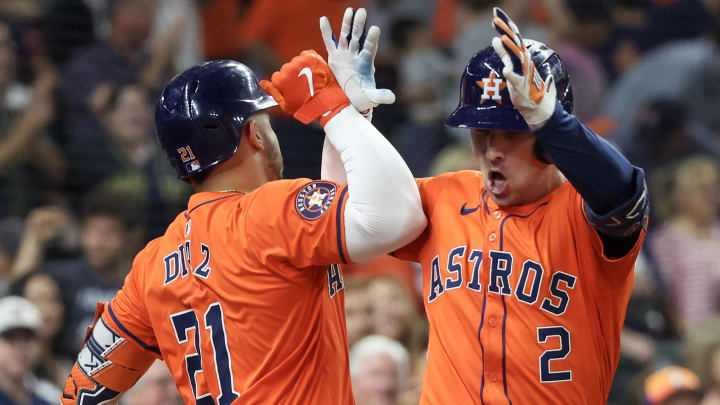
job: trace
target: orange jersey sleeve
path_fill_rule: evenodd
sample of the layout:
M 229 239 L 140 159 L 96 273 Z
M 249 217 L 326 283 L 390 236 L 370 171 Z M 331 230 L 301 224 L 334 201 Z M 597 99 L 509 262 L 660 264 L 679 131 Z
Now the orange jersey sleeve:
M 141 276 L 143 266 L 147 266 L 142 250 L 134 259 L 132 269 L 126 277 L 122 288 L 110 302 L 103 316 L 106 321 L 117 326 L 117 330 L 127 339 L 158 359 L 162 358 L 150 321 L 142 286 L 143 280 Z
M 311 181 L 307 179 L 275 182 L 267 184 L 248 196 L 246 219 L 244 224 L 249 246 L 260 262 L 276 263 L 285 262 L 295 267 L 302 268 L 314 265 L 326 265 L 332 263 L 349 263 L 349 258 L 345 244 L 344 227 L 344 206 L 347 199 L 347 186 L 340 186 L 330 181 Z

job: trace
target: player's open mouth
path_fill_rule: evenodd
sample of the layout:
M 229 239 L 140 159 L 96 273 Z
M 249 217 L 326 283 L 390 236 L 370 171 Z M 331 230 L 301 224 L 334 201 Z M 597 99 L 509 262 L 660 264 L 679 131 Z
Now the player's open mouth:
M 488 174 L 488 188 L 490 192 L 495 195 L 499 195 L 503 194 L 506 188 L 507 182 L 505 177 L 500 171 L 494 170 L 490 170 Z

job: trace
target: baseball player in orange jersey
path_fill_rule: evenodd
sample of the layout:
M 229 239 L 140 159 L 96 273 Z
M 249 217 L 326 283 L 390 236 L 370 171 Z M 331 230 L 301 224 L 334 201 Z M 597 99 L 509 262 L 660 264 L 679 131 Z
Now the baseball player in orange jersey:
M 164 359 L 186 404 L 354 404 L 351 390 L 345 325 L 342 275 L 337 264 L 372 258 L 408 243 L 418 235 L 426 224 L 417 187 L 407 166 L 380 133 L 352 107 L 324 60 L 314 52 L 305 51 L 260 85 L 272 95 L 283 110 L 305 123 L 318 119 L 347 169 L 347 184 L 305 179 L 281 180 L 282 158 L 266 109 L 277 104 L 259 85 L 250 69 L 234 61 L 214 61 L 195 66 L 172 80 L 165 88 L 156 108 L 157 136 L 180 178 L 191 183 L 196 192 L 163 236 L 150 242 L 137 256 L 123 286 L 111 302 L 99 304 L 94 327 L 90 330 L 62 394 L 62 404 L 102 404 L 115 402 L 144 373 L 155 358 Z M 379 29 L 370 29 L 362 51 L 356 39 L 338 49 L 349 61 L 359 56 L 372 65 Z M 365 98 L 379 102 L 392 101 L 392 92 L 366 92 Z M 349 32 L 352 16 L 344 21 L 344 29 Z
M 419 238 L 394 253 L 396 257 L 422 263 L 424 302 L 430 325 L 427 366 L 422 387 L 421 404 L 605 404 L 619 356 L 620 334 L 633 281 L 634 262 L 644 239 L 648 207 L 643 170 L 632 166 L 620 153 L 570 115 L 572 100 L 569 78 L 557 54 L 539 41 L 522 40 L 516 26 L 500 9 L 495 9 L 493 23 L 500 36 L 471 59 L 462 77 L 460 105 L 445 122 L 450 126 L 470 128 L 472 145 L 482 171 L 461 171 L 417 180 L 429 225 Z M 323 167 L 329 178 L 342 179 L 341 166 L 326 143 Z

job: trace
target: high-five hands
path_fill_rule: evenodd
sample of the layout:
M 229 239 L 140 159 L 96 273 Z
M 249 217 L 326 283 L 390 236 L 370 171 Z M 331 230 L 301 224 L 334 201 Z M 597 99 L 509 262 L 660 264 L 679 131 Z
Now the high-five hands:
M 266 92 L 272 96 L 285 113 L 290 114 L 303 123 L 307 124 L 317 119 L 322 126 L 341 110 L 351 103 L 340 88 L 328 65 L 322 57 L 313 50 L 306 50 L 283 65 L 279 71 L 273 73 L 270 81 L 262 80 L 259 84 Z
M 375 70 L 374 61 L 377 52 L 380 29 L 376 26 L 370 27 L 363 43 L 361 43 L 365 27 L 367 14 L 365 9 L 361 8 L 354 12 L 352 8 L 348 8 L 345 12 L 339 36 L 335 41 L 328 17 L 321 17 L 320 22 L 320 29 L 328 54 L 328 63 L 340 86 L 356 109 L 362 113 L 366 114 L 373 108 L 380 104 L 392 104 L 396 100 L 393 92 L 387 89 L 377 89 L 374 77 Z
M 524 45 L 517 26 L 504 11 L 497 7 L 493 9 L 493 17 L 492 25 L 501 37 L 493 37 L 492 44 L 495 51 L 503 61 L 504 67 L 502 72 L 508 83 L 509 93 L 513 104 L 523 117 L 530 128 L 534 130 L 542 127 L 554 112 L 556 100 L 556 89 L 553 76 L 549 74 L 545 81 L 542 80 L 531 58 L 530 52 Z

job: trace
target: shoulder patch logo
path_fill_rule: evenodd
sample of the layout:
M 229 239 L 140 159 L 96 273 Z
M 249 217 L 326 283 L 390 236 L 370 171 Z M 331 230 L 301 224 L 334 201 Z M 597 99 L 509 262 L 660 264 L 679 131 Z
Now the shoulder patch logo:
M 296 210 L 301 217 L 307 220 L 316 220 L 328 211 L 336 194 L 336 185 L 330 182 L 319 181 L 315 181 L 306 185 L 299 191 L 295 201 Z

